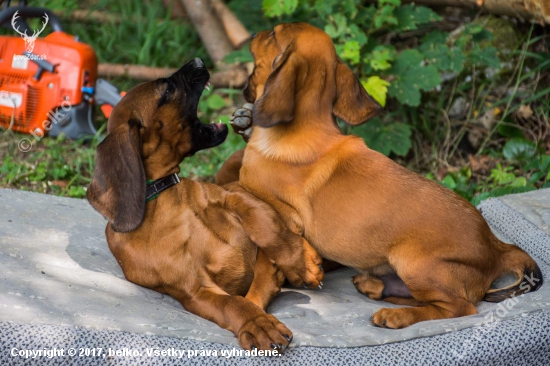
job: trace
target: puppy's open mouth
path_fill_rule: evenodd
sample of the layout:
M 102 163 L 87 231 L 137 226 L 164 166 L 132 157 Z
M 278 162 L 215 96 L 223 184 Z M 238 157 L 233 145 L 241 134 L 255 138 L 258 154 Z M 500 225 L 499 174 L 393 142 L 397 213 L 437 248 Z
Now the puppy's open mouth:
M 219 131 L 220 131 L 227 127 L 226 126 L 225 124 L 220 122 L 218 123 L 217 123 L 213 121 L 211 122 L 210 123 L 210 127 L 211 125 L 213 129 Z

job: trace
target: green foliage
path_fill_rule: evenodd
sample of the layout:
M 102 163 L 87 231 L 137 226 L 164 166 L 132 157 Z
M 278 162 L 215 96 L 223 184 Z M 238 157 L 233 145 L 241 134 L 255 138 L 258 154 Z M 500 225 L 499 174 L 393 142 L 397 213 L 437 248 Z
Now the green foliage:
M 401 0 L 379 0 L 377 5 L 362 6 L 359 0 L 338 1 L 334 0 L 323 1 L 319 0 L 277 1 L 263 0 L 263 8 L 266 16 L 271 17 L 287 16 L 284 20 L 301 20 L 315 23 L 318 19 L 323 20 L 320 25 L 333 40 L 339 56 L 351 66 L 359 77 L 364 88 L 380 105 L 385 106 L 388 96 L 394 98 L 398 104 L 407 107 L 418 107 L 421 103 L 423 94 L 441 87 L 444 73 L 452 73 L 456 76 L 464 71 L 466 66 L 474 64 L 478 67 L 489 67 L 498 68 L 500 64 L 494 47 L 486 47 L 480 48 L 479 43 L 490 38 L 491 34 L 483 29 L 482 25 L 466 26 L 461 34 L 451 39 L 448 34 L 437 30 L 429 32 L 422 38 L 419 46 L 412 49 L 397 49 L 390 42 L 380 42 L 380 35 L 387 33 L 401 34 L 409 31 L 429 28 L 432 23 L 442 19 L 439 15 L 429 8 L 412 4 L 401 5 Z M 369 146 L 386 154 L 394 153 L 405 156 L 411 148 L 411 127 L 405 123 L 383 124 L 379 120 L 370 122 L 370 126 L 357 130 Z M 294 18 L 288 19 L 292 14 Z
M 396 79 L 393 81 L 388 90 L 391 97 L 396 97 L 398 101 L 404 104 L 415 106 L 420 104 L 421 95 L 420 90 L 428 91 L 441 84 L 441 77 L 436 67 L 432 65 L 422 65 L 424 57 L 419 51 L 411 49 L 412 50 L 406 50 L 397 56 L 391 70 Z
M 492 197 L 496 197 L 508 194 L 527 192 L 539 188 L 545 188 L 550 187 L 550 156 L 540 153 L 535 144 L 524 139 L 514 138 L 507 142 L 503 150 L 504 162 L 496 164 L 495 168 L 491 169 L 489 175 L 476 182 L 469 167 L 464 167 L 458 172 L 447 173 L 440 184 L 458 193 L 477 206 L 482 200 Z M 430 173 L 427 178 L 434 179 L 434 175 Z
M 411 141 L 410 137 L 412 132 L 409 125 L 397 122 L 383 123 L 381 119 L 377 118 L 373 118 L 369 123 L 353 128 L 352 132 L 357 135 L 363 138 L 369 147 L 380 152 L 388 157 L 392 152 L 400 156 L 405 156 L 411 148 Z
M 29 155 L 24 155 L 25 159 L 22 162 L 19 158 L 21 153 L 17 151 L 16 143 L 17 139 L 9 139 L 6 154 L 0 159 L 2 163 L 0 167 L 0 181 L 3 186 L 9 186 L 27 189 L 37 190 L 42 192 L 79 198 L 85 197 L 85 191 L 83 186 L 89 184 L 95 162 L 95 149 L 100 140 L 94 139 L 88 146 L 83 146 L 84 140 L 73 141 L 66 139 L 63 135 L 56 138 L 45 138 L 35 143 Z M 12 137 L 18 136 L 23 137 L 24 135 L 12 134 Z
M 292 14 L 296 9 L 298 4 L 298 0 L 263 0 L 263 8 L 265 12 L 266 16 L 271 17 L 281 16 L 284 14 Z
M 503 149 L 503 155 L 506 159 L 511 160 L 526 160 L 532 158 L 537 152 L 536 145 L 530 141 L 526 140 L 523 138 L 512 138 L 506 143 Z

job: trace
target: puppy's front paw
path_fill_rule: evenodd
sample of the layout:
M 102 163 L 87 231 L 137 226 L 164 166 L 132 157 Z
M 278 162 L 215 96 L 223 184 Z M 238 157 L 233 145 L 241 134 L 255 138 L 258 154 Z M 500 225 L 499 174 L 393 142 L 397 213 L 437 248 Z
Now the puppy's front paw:
M 280 352 L 284 351 L 288 346 L 292 340 L 293 336 L 292 332 L 282 323 L 277 318 L 270 314 L 263 314 L 246 322 L 241 328 L 238 333 L 239 344 L 245 349 L 250 350 L 256 349 L 265 350 L 272 350 L 276 349 Z
M 233 114 L 230 120 L 230 123 L 236 133 L 241 135 L 247 143 L 252 133 L 253 128 L 252 123 L 252 114 L 253 104 L 249 103 L 245 103 L 242 107 L 236 110 Z
M 297 287 L 316 288 L 322 289 L 323 284 L 322 281 L 324 277 L 324 271 L 322 265 L 322 258 L 314 248 L 309 243 L 306 239 L 302 238 L 303 256 L 295 256 L 293 259 L 294 262 L 289 265 L 283 266 L 285 267 L 279 266 L 291 284 Z

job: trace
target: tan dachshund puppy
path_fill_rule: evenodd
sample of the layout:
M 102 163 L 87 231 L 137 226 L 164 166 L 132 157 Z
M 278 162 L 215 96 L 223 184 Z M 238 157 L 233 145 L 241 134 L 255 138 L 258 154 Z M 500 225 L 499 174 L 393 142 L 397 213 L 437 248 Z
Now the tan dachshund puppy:
M 239 177 L 241 185 L 256 196 L 273 206 L 295 232 L 304 236 L 322 256 L 358 270 L 361 274 L 354 277 L 353 281 L 358 290 L 373 299 L 382 299 L 415 307 L 394 309 L 382 308 L 372 316 L 373 325 L 391 328 L 403 328 L 421 321 L 464 316 L 478 313 L 474 304 L 481 300 L 499 301 L 523 292 L 534 291 L 542 285 L 542 274 L 533 259 L 517 246 L 506 244 L 497 239 L 480 213 L 467 201 L 455 193 L 404 168 L 383 155 L 368 148 L 360 137 L 343 135 L 335 122 L 335 116 L 352 125 L 359 125 L 377 113 L 380 108 L 367 94 L 352 72 L 338 57 L 330 37 L 319 29 L 304 23 L 280 24 L 272 30 L 261 32 L 252 40 L 250 48 L 255 60 L 255 68 L 244 94 L 248 102 L 253 103 L 252 117 L 254 128 L 245 152 Z M 491 283 L 505 273 L 516 274 L 517 282 L 503 289 L 490 289 Z M 238 132 L 247 130 L 246 122 L 251 116 L 241 113 L 233 119 Z M 224 166 L 221 171 L 221 179 L 231 176 Z M 230 170 L 239 166 L 233 158 Z
M 224 124 L 202 124 L 197 117 L 198 102 L 210 75 L 198 57 L 185 65 L 170 77 L 139 85 L 126 94 L 113 111 L 108 123 L 108 136 L 97 148 L 97 163 L 87 196 L 93 207 L 108 219 L 106 234 L 108 244 L 128 280 L 142 286 L 170 295 L 179 301 L 186 310 L 212 321 L 234 333 L 244 349 L 285 349 L 292 339 L 292 332 L 273 316 L 265 313 L 266 306 L 279 290 L 284 279 L 281 270 L 294 285 L 319 286 L 323 276 L 321 259 L 302 237 L 291 232 L 272 208 L 235 184 L 224 187 L 178 178 L 180 161 L 199 150 L 216 146 L 224 141 L 228 131 Z

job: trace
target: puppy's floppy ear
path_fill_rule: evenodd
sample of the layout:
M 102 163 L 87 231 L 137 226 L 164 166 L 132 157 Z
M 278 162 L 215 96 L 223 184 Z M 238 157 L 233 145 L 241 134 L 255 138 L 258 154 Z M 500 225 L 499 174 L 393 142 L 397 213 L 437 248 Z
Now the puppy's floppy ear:
M 253 124 L 263 127 L 270 127 L 279 123 L 290 123 L 294 117 L 295 109 L 295 95 L 297 91 L 297 87 L 302 81 L 303 69 L 306 65 L 302 57 L 295 51 L 296 47 L 293 41 L 283 53 L 275 58 L 273 70 L 266 81 L 264 93 L 255 104 L 253 110 Z
M 351 125 L 358 125 L 375 116 L 382 111 L 382 107 L 369 96 L 359 81 L 350 69 L 342 60 L 338 59 L 336 74 L 336 82 L 337 86 L 336 95 L 336 99 L 333 108 L 333 113 L 339 118 Z
M 137 228 L 142 222 L 145 210 L 146 178 L 141 158 L 140 145 L 139 121 L 131 120 L 126 123 L 122 123 L 105 138 L 99 145 L 97 149 L 97 159 L 92 181 L 87 190 L 87 197 L 92 206 L 110 222 L 114 231 L 121 232 L 128 232 Z

